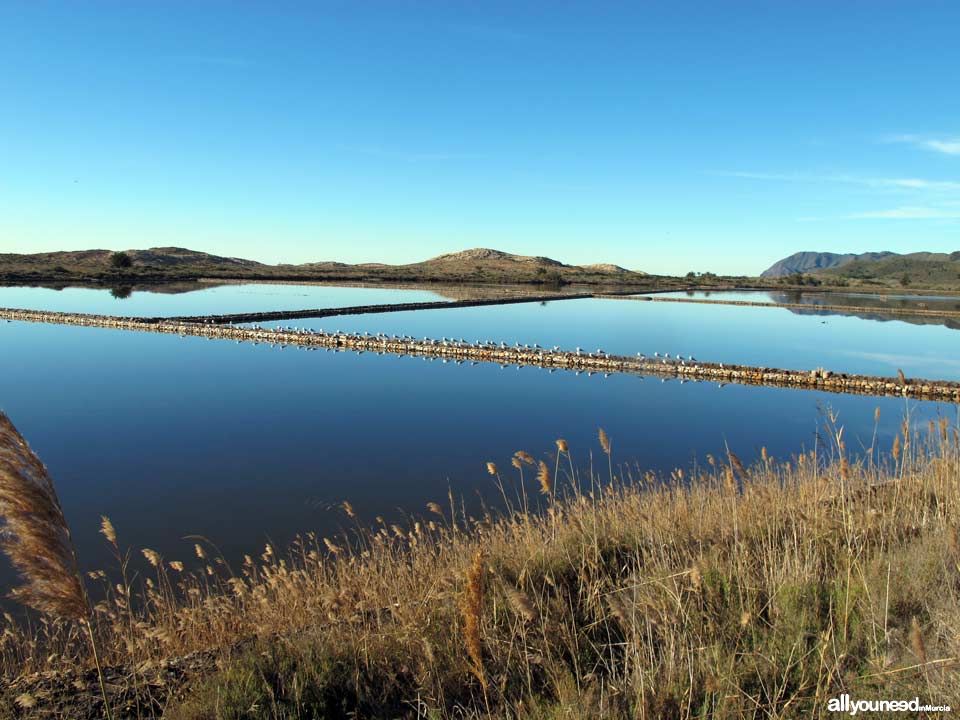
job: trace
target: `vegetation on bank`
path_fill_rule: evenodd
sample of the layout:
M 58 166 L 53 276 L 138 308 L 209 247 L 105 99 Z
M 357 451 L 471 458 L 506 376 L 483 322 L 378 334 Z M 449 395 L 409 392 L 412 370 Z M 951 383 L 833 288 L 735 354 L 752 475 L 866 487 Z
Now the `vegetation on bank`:
M 960 252 L 951 254 L 921 253 L 857 260 L 835 267 L 796 270 L 777 277 L 718 276 L 710 272 L 689 271 L 682 277 L 655 276 L 610 264 L 570 265 L 545 257 L 524 256 L 481 248 L 443 255 L 422 262 L 403 264 L 321 262 L 271 265 L 240 258 L 223 257 L 182 248 L 170 247 L 116 252 L 105 250 L 71 251 L 31 254 L 0 253 L 0 281 L 10 283 L 80 283 L 121 284 L 182 281 L 208 278 L 224 280 L 421 283 L 524 284 L 550 288 L 568 285 L 618 286 L 639 289 L 674 289 L 733 286 L 748 288 L 810 287 L 829 288 L 861 288 L 875 292 L 910 290 L 917 293 L 931 290 L 960 291 Z M 789 257 L 776 265 L 791 266 Z
M 960 430 L 945 419 L 920 428 L 903 427 L 889 447 L 849 454 L 841 428 L 831 423 L 817 448 L 783 460 L 763 453 L 749 468 L 733 453 L 664 477 L 616 462 L 611 440 L 601 430 L 596 455 L 558 440 L 550 451 L 488 463 L 490 478 L 502 491 L 507 512 L 471 517 L 452 497 L 429 504 L 424 515 L 403 525 L 367 524 L 346 501 L 341 510 L 353 529 L 342 537 L 305 536 L 284 553 L 269 545 L 234 569 L 199 542 L 192 558 L 163 558 L 148 548 L 129 555 L 108 518 L 100 530 L 116 553 L 118 569 L 88 576 L 95 605 L 90 622 L 109 682 L 104 691 L 117 717 L 232 718 L 380 717 L 641 718 L 828 717 L 827 700 L 848 692 L 853 698 L 921 698 L 922 702 L 960 704 Z M 0 693 L 0 716 L 50 717 L 52 704 L 70 708 L 70 717 L 101 716 L 94 689 L 85 712 L 62 698 L 45 697 L 47 672 L 94 664 L 82 621 L 49 618 L 27 627 L 9 621 L 3 629 L 0 665 L 8 690 Z M 157 673 L 204 652 L 211 659 L 192 675 Z M 0 482 L 9 485 L 30 461 L 13 462 L 8 436 Z M 136 576 L 137 560 L 149 570 Z
M 927 273 L 936 263 L 916 261 L 909 272 L 900 272 L 894 277 L 871 275 L 871 267 L 887 267 L 879 263 L 869 263 L 858 273 L 844 266 L 842 275 L 829 270 L 815 275 L 798 273 L 780 278 L 758 278 L 742 276 L 719 276 L 710 272 L 690 271 L 682 277 L 654 276 L 609 264 L 568 265 L 549 258 L 522 256 L 483 248 L 445 255 L 422 262 L 400 265 L 373 263 L 351 265 L 337 262 L 269 265 L 239 258 L 228 258 L 180 248 L 155 248 L 120 252 L 98 250 L 27 254 L 0 254 L 0 281 L 9 283 L 90 284 L 124 285 L 208 279 L 262 281 L 371 282 L 396 283 L 449 283 L 485 285 L 515 284 L 554 288 L 570 285 L 631 288 L 635 290 L 735 287 L 749 288 L 812 287 L 862 287 L 877 291 L 911 288 L 914 292 L 932 288 L 960 290 L 958 273 Z

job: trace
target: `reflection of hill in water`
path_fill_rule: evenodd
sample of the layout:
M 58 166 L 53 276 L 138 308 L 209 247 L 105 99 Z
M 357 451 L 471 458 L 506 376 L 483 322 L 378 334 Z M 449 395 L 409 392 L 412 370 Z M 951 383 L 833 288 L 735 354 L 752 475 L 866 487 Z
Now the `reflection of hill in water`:
M 108 290 L 115 298 L 126 299 L 135 293 L 174 294 L 181 294 L 199 291 L 220 286 L 226 283 L 212 282 L 176 281 L 177 282 L 151 283 L 113 284 L 91 283 L 73 283 L 69 282 L 4 284 L 3 287 L 32 287 L 58 291 L 72 288 L 98 290 Z
M 960 298 L 940 296 L 890 296 L 862 294 L 828 293 L 809 294 L 800 292 L 771 292 L 765 293 L 773 302 L 816 305 L 841 305 L 859 308 L 874 308 L 882 312 L 885 309 L 908 310 L 940 310 L 960 312 Z
M 550 294 L 554 289 L 549 287 L 527 284 L 475 285 L 463 284 L 383 282 L 305 282 L 283 281 L 182 281 L 155 283 L 139 283 L 115 285 L 96 283 L 31 283 L 27 286 L 59 291 L 70 288 L 79 288 L 109 291 L 114 298 L 124 300 L 138 293 L 165 294 L 170 295 L 191 293 L 231 285 L 283 285 L 362 288 L 388 290 L 405 290 L 429 292 L 447 300 L 473 300 L 534 294 L 539 295 Z M 564 286 L 556 290 L 557 296 L 583 292 L 582 288 Z M 272 308 L 264 307 L 265 311 Z
M 883 322 L 899 321 L 917 325 L 938 325 L 960 331 L 960 319 L 930 316 L 890 315 L 881 312 L 857 311 L 853 309 L 849 311 L 827 310 L 817 310 L 815 305 L 811 305 L 811 310 L 788 308 L 792 313 L 800 315 L 827 316 L 840 316 L 857 317 L 862 319 Z

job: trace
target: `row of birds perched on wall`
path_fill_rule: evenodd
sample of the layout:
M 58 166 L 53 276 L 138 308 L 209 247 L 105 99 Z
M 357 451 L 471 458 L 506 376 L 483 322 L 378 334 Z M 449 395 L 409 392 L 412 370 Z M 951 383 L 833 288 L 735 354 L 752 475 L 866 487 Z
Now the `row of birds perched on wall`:
M 437 340 L 425 336 L 419 339 L 411 335 L 362 332 L 361 337 L 368 338 L 420 342 L 426 345 L 439 347 L 468 346 L 494 350 L 548 350 L 537 343 L 515 343 L 511 345 L 503 341 L 483 340 L 479 339 L 470 344 L 465 338 L 443 337 Z M 696 358 L 691 355 L 685 357 L 678 353 L 676 354 L 654 352 L 652 358 L 638 352 L 637 357 L 640 362 L 659 361 L 664 364 L 678 364 L 682 366 L 689 362 L 696 362 Z M 328 335 L 322 328 L 316 329 L 294 326 L 265 327 L 254 324 L 250 329 L 271 333 L 292 333 L 306 335 Z M 433 362 L 439 359 L 444 364 L 450 363 L 458 365 L 467 364 L 474 366 L 478 365 L 479 361 L 450 358 L 422 357 L 423 360 Z M 584 355 L 588 357 L 604 357 L 608 354 L 600 347 L 594 352 L 588 352 L 578 345 L 574 351 L 577 356 Z M 589 370 L 573 370 L 576 377 L 584 374 L 590 377 L 601 374 L 606 379 L 613 373 Z M 322 349 L 326 351 L 345 352 L 344 348 L 323 348 L 293 345 L 299 349 L 310 350 Z M 512 366 L 518 370 L 529 366 L 522 363 L 514 364 L 498 363 L 499 369 L 504 370 Z M 698 379 L 679 378 L 679 384 L 702 381 Z M 288 345 L 271 343 L 269 347 L 283 349 Z M 561 352 L 561 346 L 555 345 L 548 349 L 554 352 Z M 542 368 L 552 375 L 559 368 Z M 343 334 L 342 330 L 338 329 L 328 334 L 335 335 Z M 366 350 L 353 350 L 357 355 L 362 355 Z M 662 383 L 668 382 L 673 378 L 661 378 Z M 719 383 L 718 387 L 723 388 L 727 383 Z M 397 358 L 406 357 L 401 352 Z M 376 355 L 385 353 L 375 350 Z
M 484 340 L 478 339 L 472 343 L 463 338 L 443 337 L 438 340 L 425 336 L 419 339 L 411 335 L 404 334 L 400 335 L 379 332 L 374 334 L 365 331 L 361 335 L 366 338 L 389 339 L 424 343 L 433 346 L 472 346 L 487 349 L 547 350 L 538 343 L 523 343 L 515 342 L 511 345 L 504 341 Z M 639 351 L 636 355 L 640 362 L 659 361 L 664 364 L 678 364 L 683 366 L 688 362 L 696 362 L 694 355 L 686 355 L 654 352 L 652 359 Z M 283 332 L 307 335 L 327 335 L 322 328 L 316 329 L 294 326 L 263 327 L 257 324 L 250 327 L 256 331 L 273 332 Z M 585 355 L 589 357 L 603 357 L 609 355 L 601 347 L 592 352 L 585 351 L 581 346 L 576 346 L 574 351 L 577 356 Z M 554 352 L 561 352 L 561 346 L 555 345 L 548 349 Z M 342 330 L 336 329 L 330 335 L 343 335 Z

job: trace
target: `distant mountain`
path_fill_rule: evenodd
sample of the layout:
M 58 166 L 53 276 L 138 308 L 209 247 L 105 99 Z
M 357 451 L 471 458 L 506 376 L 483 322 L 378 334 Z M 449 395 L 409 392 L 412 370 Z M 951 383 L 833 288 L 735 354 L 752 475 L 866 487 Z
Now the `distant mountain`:
M 477 248 L 438 256 L 422 262 L 399 265 L 376 263 L 348 264 L 332 261 L 270 265 L 234 257 L 224 257 L 177 247 L 124 251 L 130 260 L 130 267 L 114 267 L 111 262 L 112 250 L 67 251 L 33 254 L 0 254 L 0 278 L 11 280 L 87 280 L 110 281 L 129 279 L 142 281 L 203 278 L 425 281 L 496 283 L 587 283 L 610 284 L 635 282 L 647 275 L 611 264 L 569 265 L 548 257 L 518 255 L 487 248 Z
M 236 258 L 224 257 L 177 247 L 165 247 L 143 250 L 129 250 L 124 252 L 132 261 L 132 268 L 141 270 L 154 269 L 195 268 L 209 267 L 224 268 L 251 269 L 267 267 L 258 262 Z M 114 251 L 101 249 L 80 251 L 61 251 L 32 254 L 0 254 L 0 272 L 8 265 L 26 264 L 41 267 L 46 266 L 68 268 L 72 268 L 78 271 L 92 271 L 101 270 L 108 267 Z
M 949 253 L 920 252 L 901 254 L 886 251 L 857 254 L 844 254 L 809 252 L 796 253 L 776 263 L 761 275 L 766 278 L 784 277 L 796 273 L 815 275 L 825 284 L 834 284 L 850 286 L 868 286 L 907 287 L 912 285 L 923 287 L 953 289 L 960 285 L 960 251 Z
M 859 254 L 804 251 L 796 253 L 775 263 L 761 274 L 761 277 L 770 278 L 780 277 L 800 273 L 809 273 L 841 266 L 854 261 L 873 262 L 895 254 L 887 251 L 879 252 L 871 252 Z

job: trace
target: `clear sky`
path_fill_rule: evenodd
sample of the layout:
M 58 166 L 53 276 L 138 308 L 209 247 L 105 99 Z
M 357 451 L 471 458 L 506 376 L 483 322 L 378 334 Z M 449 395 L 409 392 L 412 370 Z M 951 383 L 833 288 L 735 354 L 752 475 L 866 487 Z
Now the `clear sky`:
M 325 260 L 407 262 L 479 245 L 577 263 L 610 262 L 653 272 L 707 271 L 755 273 L 794 250 L 959 250 L 960 239 L 960 3 L 928 1 L 580 2 L 350 0 L 346 2 L 3 0 L 0 4 L 0 251 L 179 246 L 272 262 Z

